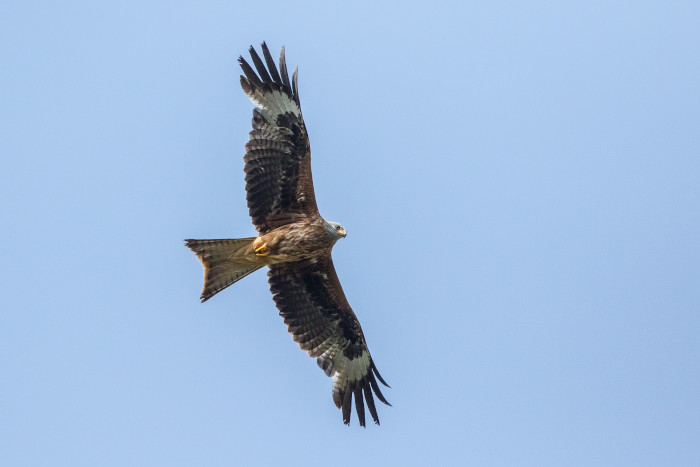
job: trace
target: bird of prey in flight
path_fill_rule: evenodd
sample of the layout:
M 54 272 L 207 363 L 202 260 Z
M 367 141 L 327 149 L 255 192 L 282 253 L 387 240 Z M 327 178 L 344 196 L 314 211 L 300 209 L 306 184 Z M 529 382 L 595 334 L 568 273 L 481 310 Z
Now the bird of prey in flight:
M 251 45 L 249 50 L 255 71 L 242 56 L 238 60 L 244 74 L 240 77 L 241 87 L 255 105 L 252 122 L 253 129 L 245 146 L 244 167 L 249 214 L 258 233 L 257 237 L 211 240 L 186 239 L 186 244 L 197 256 L 204 267 L 204 283 L 201 300 L 205 301 L 229 286 L 262 267 L 268 266 L 268 281 L 278 310 L 294 339 L 332 380 L 332 394 L 335 405 L 341 409 L 344 423 L 350 424 L 353 396 L 360 425 L 365 426 L 364 400 L 375 423 L 380 424 L 373 396 L 390 406 L 380 391 L 377 380 L 388 387 L 377 370 L 366 343 L 359 321 L 348 303 L 332 262 L 331 251 L 337 241 L 346 236 L 346 230 L 341 224 L 324 220 L 319 213 L 315 198 L 310 162 L 310 145 L 300 106 L 296 69 L 290 82 L 283 47 L 279 57 L 279 71 L 266 44 L 262 43 L 263 60 Z

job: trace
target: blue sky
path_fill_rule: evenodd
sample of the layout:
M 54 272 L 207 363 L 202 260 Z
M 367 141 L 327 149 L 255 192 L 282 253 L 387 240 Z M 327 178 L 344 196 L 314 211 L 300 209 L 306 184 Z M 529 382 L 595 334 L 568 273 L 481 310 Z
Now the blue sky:
M 318 465 L 643 466 L 700 464 L 700 85 L 700 7 L 694 2 L 354 2 L 350 5 L 274 2 L 9 2 L 0 5 L 0 197 L 4 266 L 0 271 L 0 465 L 41 466 Z M 274 306 L 262 270 L 200 305 L 201 267 L 181 239 L 241 237 L 254 234 L 245 203 L 242 156 L 253 108 L 239 87 L 236 57 L 265 39 L 275 53 L 284 43 L 290 67 L 298 65 L 301 102 L 310 136 L 316 193 L 322 214 L 347 226 L 349 236 L 336 245 L 333 258 L 348 299 L 357 313 L 380 372 L 393 387 L 384 392 L 394 407 L 379 407 L 382 427 L 345 426 L 331 399 L 330 381 L 292 340 Z

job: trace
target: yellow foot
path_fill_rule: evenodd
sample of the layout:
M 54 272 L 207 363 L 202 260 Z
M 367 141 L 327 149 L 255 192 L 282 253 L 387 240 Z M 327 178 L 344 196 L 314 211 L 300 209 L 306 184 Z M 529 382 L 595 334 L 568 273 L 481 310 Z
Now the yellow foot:
M 267 248 L 267 244 L 263 242 L 260 238 L 259 238 L 255 240 L 253 244 L 256 255 L 260 256 L 264 256 L 268 254 Z

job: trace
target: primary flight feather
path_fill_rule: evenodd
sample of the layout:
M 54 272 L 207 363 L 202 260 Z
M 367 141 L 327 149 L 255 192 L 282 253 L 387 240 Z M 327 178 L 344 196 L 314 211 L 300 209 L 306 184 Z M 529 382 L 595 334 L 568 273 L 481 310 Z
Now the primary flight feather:
M 360 425 L 365 426 L 365 401 L 374 422 L 380 424 L 373 397 L 390 406 L 380 391 L 377 381 L 388 386 L 379 374 L 369 351 L 359 322 L 344 294 L 332 262 L 331 251 L 337 241 L 347 235 L 342 225 L 324 220 L 318 212 L 311 174 L 309 141 L 300 106 L 296 69 L 290 82 L 283 47 L 280 56 L 278 70 L 267 46 L 262 43 L 263 61 L 252 46 L 249 50 L 255 71 L 242 56 L 238 60 L 244 74 L 240 77 L 241 86 L 256 107 L 253 111 L 252 128 L 244 157 L 247 205 L 258 236 L 238 239 L 208 240 L 186 240 L 186 245 L 197 255 L 204 267 L 204 285 L 201 298 L 204 302 L 222 290 L 263 266 L 269 266 L 268 281 L 277 307 L 295 341 L 311 356 L 331 379 L 334 404 L 341 409 L 344 423 L 350 424 L 353 398 Z

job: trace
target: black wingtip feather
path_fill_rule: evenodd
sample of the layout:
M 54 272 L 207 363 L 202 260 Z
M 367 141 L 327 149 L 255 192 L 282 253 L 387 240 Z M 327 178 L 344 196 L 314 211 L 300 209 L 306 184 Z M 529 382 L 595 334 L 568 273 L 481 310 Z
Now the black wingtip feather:
M 365 427 L 365 415 L 362 389 L 359 385 L 354 389 L 355 404 L 360 426 Z
M 264 58 L 270 73 L 274 82 L 278 84 L 282 84 L 281 78 L 277 70 L 277 67 L 268 48 L 266 43 L 262 42 L 261 46 L 263 51 Z
M 263 83 L 244 58 L 241 56 L 239 59 L 239 63 L 246 77 L 252 86 L 256 88 L 262 88 Z
M 366 375 L 364 379 L 356 382 L 349 382 L 340 393 L 340 402 L 337 406 L 342 410 L 343 420 L 344 424 L 349 425 L 352 413 L 352 399 L 355 398 L 355 410 L 357 413 L 360 426 L 366 427 L 366 423 L 365 402 L 373 421 L 376 425 L 380 425 L 380 422 L 374 399 L 374 394 L 382 402 L 387 405 L 391 406 L 381 392 L 373 374 L 371 372 Z
M 247 95 L 251 95 L 252 93 L 252 88 L 249 81 L 248 82 L 247 78 L 241 75 L 240 78 L 240 83 L 242 88 Z
M 284 45 L 281 49 L 279 60 L 279 71 L 277 68 L 267 45 L 264 41 L 261 45 L 263 53 L 264 62 L 253 46 L 249 46 L 249 51 L 255 71 L 251 65 L 241 56 L 237 60 L 244 72 L 247 83 L 240 82 L 247 94 L 249 94 L 256 89 L 273 89 L 278 86 L 293 99 L 296 104 L 300 106 L 298 90 L 298 66 L 295 70 L 290 81 L 286 63 L 285 50 Z
M 378 371 L 373 361 L 371 363 L 371 370 L 381 383 L 387 387 L 391 388 L 391 386 L 387 384 Z
M 260 77 L 264 83 L 272 83 L 272 80 L 266 68 L 253 46 L 250 46 L 249 51 L 250 54 L 256 69 Z
M 379 425 L 380 424 L 378 416 L 374 402 L 371 389 L 369 385 L 365 383 L 363 390 L 367 405 L 371 416 L 375 423 L 375 424 Z
M 286 47 L 282 46 L 280 54 L 279 63 L 280 72 L 282 84 L 289 95 L 294 95 L 291 88 L 286 63 L 285 52 L 285 48 Z
M 352 409 L 352 397 L 353 391 L 346 388 L 342 403 L 342 410 L 343 420 L 344 424 L 348 425 L 350 424 Z
M 374 392 L 379 399 L 380 401 L 389 406 L 391 406 L 391 405 L 384 397 L 380 390 L 375 378 L 373 377 L 369 377 L 371 378 L 368 378 Z
M 298 106 L 299 105 L 300 105 L 299 99 L 298 86 L 298 67 L 296 67 L 292 78 L 292 85 L 293 95 L 294 99 Z

